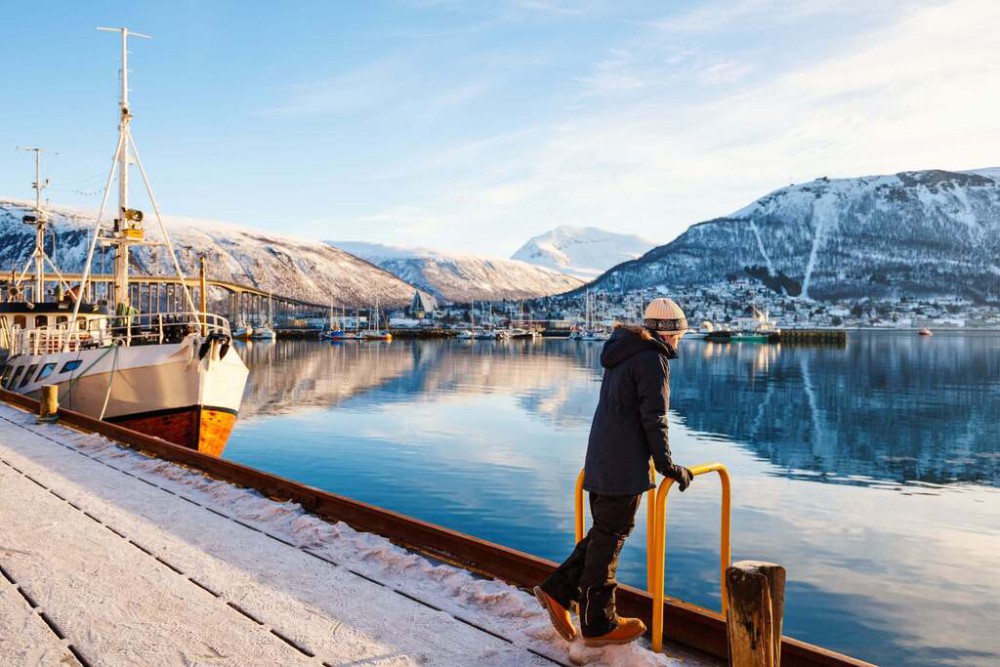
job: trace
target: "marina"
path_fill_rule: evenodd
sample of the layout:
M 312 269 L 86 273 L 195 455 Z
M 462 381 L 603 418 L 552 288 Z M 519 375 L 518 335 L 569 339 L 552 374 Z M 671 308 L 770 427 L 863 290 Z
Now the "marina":
M 546 1 L 503 4 L 395 2 L 348 8 L 320 3 L 305 15 L 266 6 L 116 9 L 10 7 L 10 24 L 43 26 L 56 48 L 13 30 L 8 87 L 32 104 L 7 104 L 0 113 L 19 138 L 0 208 L 0 665 L 172 665 L 734 667 L 991 667 L 999 663 L 1000 553 L 1000 173 L 982 147 L 992 119 L 981 63 L 990 62 L 999 10 L 971 1 L 799 12 L 732 1 L 710 8 L 633 3 L 579 7 Z

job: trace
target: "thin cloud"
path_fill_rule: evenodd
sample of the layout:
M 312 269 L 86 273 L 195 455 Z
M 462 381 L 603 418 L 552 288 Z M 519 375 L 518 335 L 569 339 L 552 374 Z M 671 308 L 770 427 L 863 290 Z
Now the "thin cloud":
M 462 173 L 427 208 L 432 219 L 461 220 L 467 229 L 498 229 L 515 249 L 529 233 L 561 224 L 588 224 L 637 232 L 666 243 L 690 224 L 739 209 L 757 197 L 792 180 L 809 180 L 821 175 L 846 176 L 928 167 L 959 169 L 992 162 L 988 148 L 1000 141 L 995 119 L 997 94 L 990 82 L 1000 65 L 1000 53 L 991 27 L 1000 22 L 1000 5 L 982 0 L 957 0 L 942 7 L 931 6 L 910 12 L 891 25 L 855 35 L 831 57 L 786 71 L 750 71 L 734 58 L 706 76 L 733 85 L 712 87 L 717 93 L 688 99 L 667 87 L 650 88 L 650 95 L 637 100 L 628 97 L 633 89 L 604 84 L 601 91 L 635 103 L 581 105 L 545 126 L 524 149 L 508 156 L 503 176 Z M 629 72 L 637 55 L 630 47 L 603 59 L 606 72 Z M 449 229 L 447 244 L 460 239 L 484 250 L 486 241 Z M 694 84 L 704 84 L 705 69 L 688 58 L 684 63 Z

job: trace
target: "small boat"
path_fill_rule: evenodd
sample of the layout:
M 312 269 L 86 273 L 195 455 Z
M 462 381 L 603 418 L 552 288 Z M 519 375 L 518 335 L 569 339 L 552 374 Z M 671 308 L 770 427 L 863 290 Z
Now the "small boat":
M 253 327 L 249 337 L 254 340 L 276 340 L 276 333 L 271 326 L 273 319 L 273 303 L 270 293 L 268 299 L 268 314 L 269 320 L 261 325 Z
M 346 340 L 348 336 L 344 323 L 346 320 L 346 313 L 339 321 L 335 321 L 333 307 L 331 303 L 329 318 L 325 329 L 321 331 L 319 336 L 320 340 L 331 341 L 337 341 Z
M 601 342 L 609 340 L 611 335 L 609 332 L 597 330 L 588 330 L 583 332 L 582 332 L 578 338 L 582 342 Z
M 918 335 L 928 337 L 933 335 L 932 331 L 927 328 L 922 328 L 918 331 Z
M 778 342 L 780 338 L 780 330 L 767 314 L 752 305 L 746 308 L 740 317 L 736 318 L 733 328 L 711 330 L 706 332 L 703 337 L 707 342 L 728 343 L 759 343 Z
M 480 329 L 472 332 L 472 338 L 476 340 L 501 340 L 506 339 L 506 331 L 495 329 Z
M 239 323 L 233 331 L 232 338 L 239 340 L 248 340 L 252 337 L 253 331 L 253 327 L 244 323 Z
M 506 337 L 512 339 L 534 339 L 536 335 L 535 331 L 522 328 L 511 328 L 506 330 Z
M 388 328 L 382 329 L 380 325 L 381 316 L 380 312 L 378 295 L 376 296 L 374 311 L 374 318 L 369 318 L 369 328 L 360 332 L 360 339 L 367 341 L 392 341 L 392 335 Z
M 601 342 L 609 340 L 611 333 L 597 327 L 596 306 L 596 295 L 592 296 L 589 289 L 586 294 L 584 324 L 583 329 L 576 329 L 568 336 L 572 340 L 577 340 L 583 342 Z
M 276 340 L 276 333 L 266 322 L 265 324 L 253 327 L 249 337 L 253 340 Z

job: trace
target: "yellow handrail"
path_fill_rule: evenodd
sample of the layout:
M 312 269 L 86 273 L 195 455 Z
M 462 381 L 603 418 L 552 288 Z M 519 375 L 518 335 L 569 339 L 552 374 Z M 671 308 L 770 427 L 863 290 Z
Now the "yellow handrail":
M 647 589 L 651 594 L 654 580 L 653 561 L 650 557 L 653 551 L 654 545 L 655 517 L 655 489 L 651 489 L 646 493 L 647 501 Z M 583 490 L 584 476 L 584 469 L 580 470 L 575 487 L 574 505 L 575 513 L 574 519 L 575 537 L 575 543 L 579 543 L 583 539 L 585 531 L 585 507 Z M 656 473 L 651 462 L 650 467 L 651 473 Z
M 648 580 L 653 579 L 650 593 L 653 597 L 653 615 L 652 642 L 653 650 L 659 653 L 662 649 L 664 592 L 665 576 L 666 520 L 666 500 L 674 480 L 666 477 L 661 483 L 656 495 L 654 539 L 651 548 L 648 541 L 647 564 L 649 573 L 649 562 L 653 560 L 652 575 L 647 574 Z M 711 463 L 690 468 L 694 477 L 712 472 L 718 472 L 722 486 L 720 578 L 722 613 L 726 614 L 727 598 L 725 574 L 731 560 L 730 530 L 731 506 L 731 487 L 729 473 L 725 466 L 719 463 Z

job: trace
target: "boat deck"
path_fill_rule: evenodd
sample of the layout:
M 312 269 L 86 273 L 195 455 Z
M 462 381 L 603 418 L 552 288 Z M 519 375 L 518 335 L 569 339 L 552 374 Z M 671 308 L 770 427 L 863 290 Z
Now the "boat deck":
M 37 425 L 32 414 L 0 404 L 0 573 L 0 662 L 7 664 L 97 664 L 516 665 L 586 664 L 663 665 L 677 662 L 639 645 L 593 649 L 559 639 L 529 593 L 402 550 L 383 538 L 324 521 L 293 504 L 270 500 L 251 490 L 209 478 L 196 471 L 118 447 L 107 439 L 56 425 Z M 689 665 L 705 661 L 672 646 L 669 651 Z

